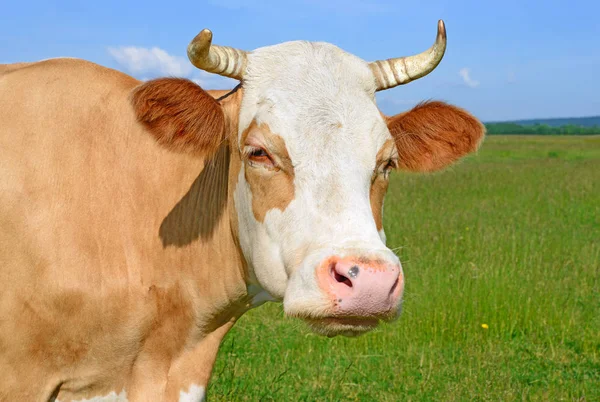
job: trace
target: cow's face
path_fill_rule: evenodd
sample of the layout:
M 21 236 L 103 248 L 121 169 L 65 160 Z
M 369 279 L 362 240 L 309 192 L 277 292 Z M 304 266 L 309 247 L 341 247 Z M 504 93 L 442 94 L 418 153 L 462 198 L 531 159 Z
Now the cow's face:
M 239 220 L 240 243 L 254 281 L 275 298 L 283 299 L 286 313 L 305 318 L 324 333 L 356 333 L 373 327 L 379 318 L 391 318 L 397 315 L 404 283 L 401 267 L 397 257 L 386 247 L 381 220 L 382 205 L 390 171 L 398 162 L 398 154 L 385 121 L 375 103 L 375 82 L 367 63 L 331 45 L 323 43 L 293 42 L 257 50 L 249 55 L 239 122 L 238 142 L 242 163 L 234 198 Z
M 439 102 L 423 104 L 406 113 L 387 119 L 376 107 L 375 92 L 424 75 L 422 63 L 428 62 L 431 71 L 441 58 L 434 46 L 431 52 L 438 60 L 413 59 L 368 63 L 327 43 L 292 42 L 260 49 L 243 56 L 243 63 L 229 63 L 228 58 L 240 55 L 231 49 L 216 49 L 214 54 L 210 54 L 210 32 L 203 31 L 190 46 L 188 53 L 195 64 L 226 75 L 243 77 L 243 95 L 240 106 L 237 137 L 233 142 L 233 152 L 239 153 L 241 163 L 233 192 L 240 246 L 248 264 L 250 285 L 266 291 L 272 298 L 283 301 L 286 314 L 304 318 L 316 331 L 329 335 L 355 335 L 374 328 L 380 320 L 393 319 L 399 314 L 404 278 L 399 259 L 386 247 L 382 221 L 383 202 L 391 169 L 398 168 L 420 171 L 439 169 L 476 148 L 483 133 L 482 125 L 465 111 Z

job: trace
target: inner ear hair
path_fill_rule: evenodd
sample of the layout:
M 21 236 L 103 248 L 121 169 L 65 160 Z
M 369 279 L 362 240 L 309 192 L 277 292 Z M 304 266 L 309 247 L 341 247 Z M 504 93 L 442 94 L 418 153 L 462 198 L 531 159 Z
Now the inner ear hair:
M 199 86 L 190 80 L 178 78 L 160 78 L 143 83 L 134 89 L 131 96 L 131 102 L 138 121 L 145 126 L 158 143 L 173 151 L 201 155 L 214 153 L 225 138 L 225 118 L 221 104 Z
M 409 111 L 390 117 L 386 118 L 389 130 L 395 142 L 399 157 L 400 168 L 412 171 L 419 171 L 423 172 L 443 169 L 467 154 L 476 151 L 485 133 L 485 127 L 479 120 L 463 109 L 438 101 L 427 101 L 419 104 Z

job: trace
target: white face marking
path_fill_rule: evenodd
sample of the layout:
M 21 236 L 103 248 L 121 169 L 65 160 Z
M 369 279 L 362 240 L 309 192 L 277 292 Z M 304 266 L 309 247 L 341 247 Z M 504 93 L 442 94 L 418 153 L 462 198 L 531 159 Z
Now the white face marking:
M 74 400 L 71 402 L 128 402 L 126 391 L 122 391 L 118 394 L 114 391 L 104 396 L 96 396 L 89 399 Z M 60 402 L 60 400 L 56 400 L 56 402 Z
M 200 402 L 204 401 L 205 395 L 205 388 L 196 384 L 192 384 L 186 392 L 180 390 L 179 402 Z
M 283 211 L 275 208 L 267 212 L 263 222 L 256 221 L 252 208 L 252 195 L 242 167 L 234 195 L 239 222 L 241 247 L 249 263 L 251 281 L 277 299 L 293 305 L 298 299 L 312 300 L 314 309 L 322 308 L 325 300 L 315 281 L 315 266 L 331 254 L 372 252 L 389 261 L 398 261 L 384 243 L 385 235 L 377 230 L 370 204 L 370 188 L 378 152 L 391 135 L 375 103 L 375 80 L 366 62 L 328 43 L 290 42 L 253 51 L 249 56 L 239 121 L 239 138 L 252 121 L 266 124 L 271 132 L 283 137 L 294 168 L 294 198 Z

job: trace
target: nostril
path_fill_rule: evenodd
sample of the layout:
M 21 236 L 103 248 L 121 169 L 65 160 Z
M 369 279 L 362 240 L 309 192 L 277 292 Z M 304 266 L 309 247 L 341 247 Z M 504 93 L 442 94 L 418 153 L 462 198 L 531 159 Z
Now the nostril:
M 346 286 L 351 287 L 353 286 L 351 280 L 348 278 L 342 275 L 341 275 L 334 271 L 334 278 L 337 282 L 342 283 L 344 283 Z
M 331 269 L 331 274 L 334 280 L 339 283 L 342 283 L 351 288 L 353 287 L 351 280 L 347 277 L 341 274 L 340 274 L 336 271 L 334 266 L 332 264 Z

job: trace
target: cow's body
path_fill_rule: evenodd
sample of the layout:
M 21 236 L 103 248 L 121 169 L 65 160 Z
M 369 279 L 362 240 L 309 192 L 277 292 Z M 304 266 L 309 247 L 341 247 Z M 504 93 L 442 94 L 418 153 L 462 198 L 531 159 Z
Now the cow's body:
M 187 51 L 196 66 L 242 80 L 242 88 L 225 96 L 224 90 L 207 93 L 189 80 L 166 78 L 143 83 L 116 71 L 79 60 L 59 59 L 0 67 L 0 281 L 0 401 L 69 401 L 103 397 L 131 401 L 202 401 L 221 339 L 242 313 L 266 300 L 283 301 L 286 315 L 302 318 L 317 332 L 328 336 L 361 334 L 399 315 L 404 282 L 400 260 L 386 247 L 382 219 L 383 200 L 392 168 L 425 172 L 440 169 L 475 150 L 483 136 L 483 126 L 464 110 L 439 102 L 428 102 L 392 117 L 382 116 L 376 105 L 374 92 L 412 81 L 434 69 L 445 50 L 445 30 L 441 21 L 435 46 L 418 56 L 368 63 L 327 43 L 292 42 L 246 52 L 210 45 L 211 32 L 203 30 Z
M 205 159 L 165 150 L 138 124 L 129 100 L 130 92 L 139 82 L 118 72 L 78 60 L 48 60 L 0 75 L 0 275 L 3 284 L 0 300 L 0 401 L 46 401 L 60 387 L 59 401 L 126 391 L 131 400 L 160 400 L 159 394 L 172 401 L 192 385 L 206 385 L 220 339 L 245 307 L 246 287 L 241 257 L 231 234 L 227 201 L 228 152 L 218 152 L 207 169 Z

